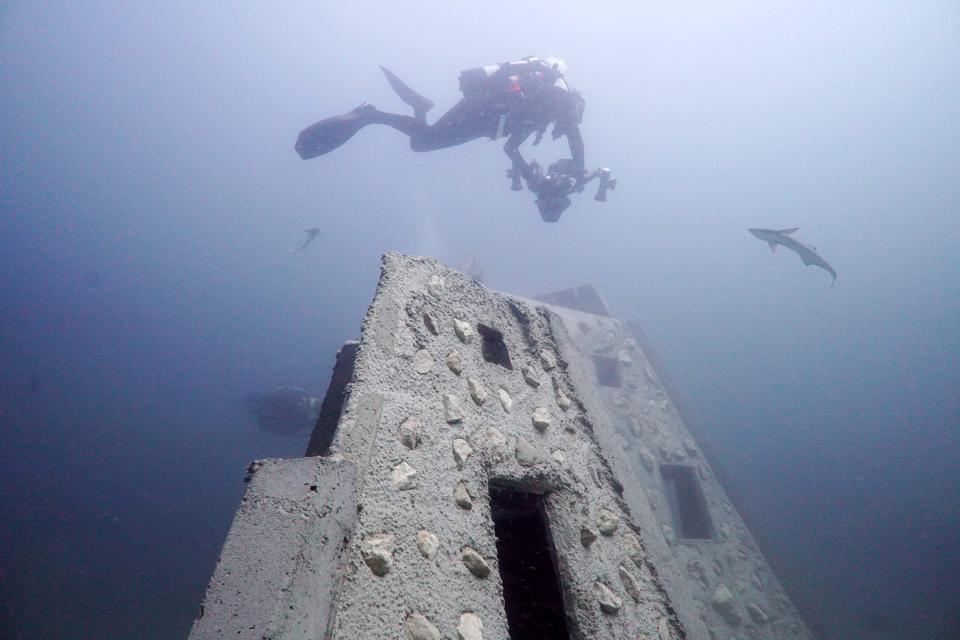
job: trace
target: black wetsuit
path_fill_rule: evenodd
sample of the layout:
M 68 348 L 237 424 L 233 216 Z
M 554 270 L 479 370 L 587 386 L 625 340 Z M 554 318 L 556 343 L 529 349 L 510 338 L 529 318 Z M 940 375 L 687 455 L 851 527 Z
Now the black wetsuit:
M 550 123 L 554 122 L 554 137 L 566 135 L 575 167 L 582 175 L 584 166 L 584 147 L 579 128 L 583 105 L 582 97 L 570 90 L 560 76 L 538 61 L 524 61 L 519 63 L 505 63 L 483 82 L 484 88 L 468 90 L 460 79 L 465 96 L 433 124 L 426 124 L 425 109 L 418 110 L 415 117 L 380 111 L 369 105 L 362 105 L 352 112 L 316 123 L 302 132 L 297 143 L 297 151 L 305 159 L 324 154 L 339 146 L 367 124 L 375 123 L 389 126 L 409 136 L 411 149 L 420 152 L 452 147 L 480 138 L 494 138 L 500 133 L 508 137 L 504 150 L 511 159 L 514 169 L 527 178 L 531 170 L 519 152 L 520 145 L 536 132 L 540 136 Z M 385 69 L 392 84 L 399 83 L 403 90 L 432 106 L 432 102 L 416 94 Z M 498 132 L 502 116 L 505 116 L 503 130 Z

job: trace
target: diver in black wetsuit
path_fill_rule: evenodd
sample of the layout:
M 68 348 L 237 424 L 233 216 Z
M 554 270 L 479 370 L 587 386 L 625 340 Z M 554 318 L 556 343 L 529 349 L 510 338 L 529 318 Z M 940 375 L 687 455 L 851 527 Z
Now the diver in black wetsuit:
M 321 121 L 302 131 L 295 146 L 302 159 L 317 157 L 336 149 L 367 124 L 384 124 L 408 135 L 413 151 L 429 151 L 458 145 L 479 138 L 488 137 L 495 140 L 508 135 L 504 150 L 512 161 L 515 191 L 521 189 L 520 177 L 526 178 L 528 185 L 538 184 L 533 165 L 526 163 L 519 151 L 519 146 L 532 135 L 536 136 L 534 144 L 538 143 L 551 123 L 553 139 L 566 135 L 572 158 L 574 190 L 581 190 L 586 173 L 584 169 L 584 147 L 579 128 L 585 103 L 582 97 L 570 88 L 563 78 L 565 64 L 557 58 L 526 58 L 520 61 L 505 63 L 465 71 L 460 74 L 460 87 L 464 97 L 432 125 L 427 124 L 426 115 L 434 103 L 415 92 L 390 71 L 381 67 L 392 87 L 401 99 L 414 109 L 414 117 L 383 112 L 366 103 L 346 114 Z

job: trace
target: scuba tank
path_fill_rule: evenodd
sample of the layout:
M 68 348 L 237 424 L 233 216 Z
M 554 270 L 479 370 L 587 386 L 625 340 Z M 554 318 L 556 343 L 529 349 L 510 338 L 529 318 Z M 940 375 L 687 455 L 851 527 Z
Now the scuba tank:
M 540 58 L 528 57 L 519 61 L 496 64 L 464 70 L 459 74 L 459 87 L 465 98 L 487 98 L 512 94 L 518 95 L 547 83 L 556 82 L 562 75 L 559 70 Z

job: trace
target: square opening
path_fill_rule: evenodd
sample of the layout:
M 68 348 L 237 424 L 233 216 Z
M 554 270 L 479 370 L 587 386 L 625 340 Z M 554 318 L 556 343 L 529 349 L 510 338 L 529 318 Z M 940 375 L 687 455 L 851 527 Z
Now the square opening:
M 504 368 L 512 370 L 512 365 L 508 349 L 504 342 L 502 333 L 494 328 L 482 324 L 478 324 L 478 332 L 482 339 L 482 355 L 485 361 L 503 366 Z
M 491 510 L 497 541 L 497 552 L 510 640 L 570 640 L 555 553 L 542 495 L 490 486 Z
M 598 383 L 603 386 L 614 387 L 622 387 L 622 379 L 619 360 L 603 356 L 594 356 L 593 360 L 594 362 L 597 375 Z
M 673 518 L 675 530 L 679 538 L 708 540 L 713 538 L 713 530 L 712 523 L 701 488 L 695 474 L 693 466 L 661 464 L 660 471 L 666 496 Z

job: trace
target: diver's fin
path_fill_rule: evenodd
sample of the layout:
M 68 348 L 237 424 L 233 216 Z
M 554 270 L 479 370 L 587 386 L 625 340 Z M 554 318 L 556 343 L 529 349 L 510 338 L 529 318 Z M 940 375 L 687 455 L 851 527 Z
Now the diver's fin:
M 775 253 L 777 245 L 778 244 L 772 241 L 768 241 L 768 244 L 770 248 L 771 252 Z
M 425 120 L 426 113 L 433 108 L 434 104 L 431 100 L 421 95 L 412 89 L 391 71 L 382 66 L 380 67 L 391 87 L 402 101 L 413 108 L 416 118 Z
M 787 236 L 793 233 L 799 229 L 800 228 L 787 228 L 789 229 L 785 229 L 777 230 L 777 232 L 783 235 Z

